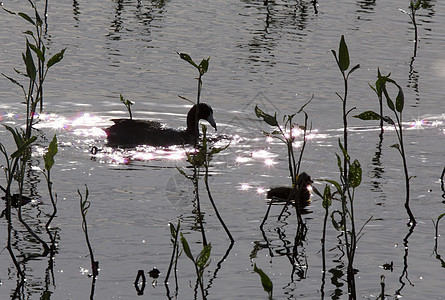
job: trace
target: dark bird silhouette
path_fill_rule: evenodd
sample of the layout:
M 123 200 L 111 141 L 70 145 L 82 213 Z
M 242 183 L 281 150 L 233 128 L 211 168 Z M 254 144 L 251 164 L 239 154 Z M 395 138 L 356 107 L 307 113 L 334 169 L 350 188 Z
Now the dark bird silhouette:
M 270 189 L 267 193 L 267 199 L 272 199 L 274 203 L 280 203 L 287 202 L 289 199 L 293 205 L 297 205 L 296 204 L 298 200 L 298 207 L 303 208 L 310 204 L 310 192 L 308 188 L 313 182 L 310 177 L 304 172 L 298 176 L 297 181 L 297 186 L 294 188 L 286 186 L 274 187 Z
M 120 146 L 125 147 L 133 147 L 139 145 L 164 146 L 191 144 L 199 137 L 199 133 L 198 120 L 207 120 L 211 126 L 217 129 L 213 116 L 213 110 L 207 103 L 200 103 L 198 106 L 194 105 L 187 114 L 187 128 L 184 130 L 178 130 L 164 127 L 161 123 L 155 121 L 126 119 L 112 119 L 115 124 L 105 130 L 108 138 L 108 145 L 114 147 Z

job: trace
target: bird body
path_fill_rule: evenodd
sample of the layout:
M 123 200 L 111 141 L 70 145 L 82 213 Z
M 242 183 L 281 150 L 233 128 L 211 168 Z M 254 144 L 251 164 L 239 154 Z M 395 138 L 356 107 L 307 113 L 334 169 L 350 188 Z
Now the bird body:
M 267 193 L 267 199 L 271 199 L 274 200 L 274 203 L 280 203 L 290 201 L 291 204 L 297 205 L 302 208 L 310 204 L 310 192 L 308 188 L 313 182 L 310 177 L 304 172 L 298 176 L 297 181 L 297 186 L 295 187 L 282 186 L 276 187 L 271 188 Z
M 105 130 L 108 140 L 108 145 L 111 146 L 133 147 L 139 145 L 163 146 L 166 147 L 176 145 L 193 144 L 199 135 L 198 120 L 202 119 L 207 121 L 217 130 L 216 124 L 213 118 L 213 111 L 211 107 L 203 102 L 198 105 L 194 105 L 187 114 L 187 126 L 186 130 L 178 130 L 166 127 L 159 122 L 153 121 L 130 119 L 113 119 L 114 124 Z

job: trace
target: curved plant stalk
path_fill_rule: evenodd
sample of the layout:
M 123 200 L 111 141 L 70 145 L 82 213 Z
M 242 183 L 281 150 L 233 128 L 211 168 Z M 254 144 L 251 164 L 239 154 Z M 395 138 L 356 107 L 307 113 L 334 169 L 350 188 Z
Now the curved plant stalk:
M 210 190 L 208 178 L 209 174 L 209 166 L 214 154 L 216 154 L 228 148 L 230 143 L 225 146 L 226 147 L 220 148 L 214 147 L 209 151 L 207 147 L 207 135 L 206 137 L 207 127 L 204 125 L 202 125 L 203 137 L 203 144 L 201 149 L 205 152 L 204 159 L 204 167 L 205 169 L 204 180 L 208 196 L 214 210 L 219 221 L 223 227 L 227 234 L 231 242 L 234 243 L 234 239 L 222 218 L 216 206 Z
M 325 184 L 325 188 L 322 196 L 317 190 L 313 188 L 313 191 L 317 193 L 323 200 L 322 201 L 322 205 L 325 210 L 325 213 L 323 221 L 323 232 L 321 241 L 322 245 L 322 284 L 321 288 L 322 298 L 324 298 L 324 288 L 326 272 L 326 233 L 327 222 L 329 214 L 329 208 L 332 204 L 332 198 L 333 198 L 331 193 L 330 186 Z
M 325 275 L 326 269 L 325 250 L 326 232 L 327 222 L 329 214 L 329 208 L 332 204 L 333 194 L 332 196 L 331 190 L 329 185 L 325 185 L 324 191 L 322 195 L 314 186 L 313 188 L 313 192 L 317 194 L 322 200 L 322 206 L 325 210 L 325 213 L 323 223 L 323 232 L 321 241 L 322 245 L 322 268 L 323 276 Z
M 80 197 L 80 210 L 82 218 L 82 229 L 84 232 L 87 245 L 89 252 L 91 262 L 92 272 L 92 277 L 97 277 L 99 270 L 99 262 L 94 259 L 94 255 L 92 247 L 89 239 L 87 222 L 86 217 L 86 215 L 91 204 L 89 200 L 88 202 L 89 192 L 88 188 L 85 184 L 85 200 L 83 200 L 83 197 L 79 189 L 78 193 Z

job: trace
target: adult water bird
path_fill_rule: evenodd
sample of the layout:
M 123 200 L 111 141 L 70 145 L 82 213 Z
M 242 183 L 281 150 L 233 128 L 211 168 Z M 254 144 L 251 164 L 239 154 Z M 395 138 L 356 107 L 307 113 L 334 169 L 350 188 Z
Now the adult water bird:
M 120 146 L 123 147 L 133 147 L 139 145 L 164 146 L 165 147 L 176 145 L 193 144 L 195 140 L 199 137 L 199 133 L 198 120 L 207 120 L 213 128 L 217 129 L 213 116 L 213 110 L 207 103 L 201 103 L 198 105 L 194 105 L 189 111 L 187 115 L 187 128 L 184 130 L 178 130 L 166 127 L 159 122 L 155 121 L 128 119 L 113 119 L 114 124 L 105 130 L 108 140 L 108 145 L 114 147 Z

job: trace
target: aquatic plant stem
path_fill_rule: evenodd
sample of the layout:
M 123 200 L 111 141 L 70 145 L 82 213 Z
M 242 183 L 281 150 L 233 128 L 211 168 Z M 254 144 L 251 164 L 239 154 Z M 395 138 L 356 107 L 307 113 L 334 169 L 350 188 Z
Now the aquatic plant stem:
M 46 178 L 48 191 L 53 209 L 53 211 L 45 226 L 46 230 L 50 230 L 49 229 L 50 224 L 56 215 L 57 213 L 57 193 L 54 200 L 54 194 L 53 196 L 52 186 L 53 184 L 51 180 L 50 172 L 48 169 L 47 174 L 43 173 L 45 177 Z
M 198 169 L 196 165 L 193 165 L 194 169 L 193 182 L 195 190 L 195 195 L 197 208 L 198 220 L 199 224 L 200 224 L 203 243 L 204 247 L 205 246 L 207 245 L 207 241 L 205 233 L 205 231 L 203 223 L 200 205 L 199 188 L 199 167 Z
M 416 15 L 416 11 L 419 9 L 421 1 L 420 0 L 416 0 L 416 2 L 415 4 L 413 0 L 411 0 L 410 4 L 410 8 L 411 12 L 410 17 L 412 21 L 414 28 L 414 52 L 413 57 L 416 57 L 418 41 L 418 28 L 415 15 Z
M 411 226 L 412 224 L 416 224 L 415 218 L 411 210 L 409 205 L 410 199 L 410 177 L 408 171 L 403 135 L 402 121 L 404 102 L 404 98 L 403 91 L 400 85 L 396 82 L 387 76 L 382 77 L 379 70 L 378 72 L 378 76 L 382 81 L 382 89 L 384 93 L 388 103 L 396 118 L 397 125 L 391 119 L 391 122 L 395 129 L 399 143 L 392 146 L 396 148 L 399 152 L 402 157 L 405 179 L 406 194 L 405 201 L 405 208 L 409 216 L 410 220 L 407 226 Z M 394 84 L 398 89 L 398 94 L 396 98 L 395 106 L 390 97 L 386 87 L 387 82 Z
M 350 63 L 348 47 L 342 34 L 339 46 L 338 53 L 333 49 L 332 52 L 336 61 L 343 78 L 344 88 L 343 96 L 336 92 L 337 96 L 341 99 L 342 103 L 343 135 L 343 144 L 339 139 L 339 145 L 343 154 L 343 168 L 341 165 L 341 158 L 337 155 L 338 166 L 340 170 L 340 174 L 341 188 L 339 185 L 337 188 L 340 195 L 341 205 L 341 218 L 343 223 L 341 227 L 344 234 L 346 253 L 348 259 L 347 272 L 348 292 L 351 299 L 356 299 L 356 292 L 354 271 L 353 264 L 355 253 L 357 239 L 355 229 L 354 208 L 353 204 L 354 196 L 354 188 L 360 184 L 361 178 L 361 171 L 359 163 L 355 161 L 356 165 L 354 171 L 360 175 L 358 182 L 354 182 L 352 187 L 353 191 L 351 191 L 352 180 L 357 180 L 354 178 L 349 178 L 350 168 L 350 158 L 348 152 L 348 123 L 347 116 L 354 108 L 347 110 L 348 88 L 348 83 L 349 75 L 360 67 L 359 63 L 349 70 Z M 349 218 L 350 226 L 346 226 Z
M 86 217 L 86 215 L 91 204 L 88 200 L 89 195 L 89 191 L 87 185 L 85 185 L 86 192 L 85 193 L 85 200 L 83 200 L 83 197 L 79 189 L 78 193 L 80 197 L 80 208 L 82 219 L 82 229 L 84 232 L 85 237 L 87 245 L 89 252 L 91 262 L 92 274 L 93 278 L 97 277 L 98 274 L 99 262 L 94 260 L 94 255 L 92 247 L 89 238 L 88 231 L 88 227 Z
M 175 232 L 173 245 L 173 249 L 171 257 L 170 262 L 166 276 L 164 282 L 164 284 L 168 285 L 168 280 L 170 275 L 172 266 L 176 256 L 176 262 L 178 257 L 177 256 L 178 240 L 180 225 L 180 221 L 178 221 L 178 225 L 177 226 L 174 230 L 170 229 L 171 233 L 174 232 Z M 173 226 L 174 225 L 170 223 L 169 226 Z
M 223 220 L 216 206 L 210 191 L 208 180 L 208 164 L 205 164 L 205 174 L 204 178 L 205 184 L 209 199 L 215 211 L 217 217 L 227 234 L 232 244 L 233 242 L 234 244 L 234 239 L 231 234 L 229 230 Z
M 199 106 L 201 93 L 202 87 L 202 76 L 201 71 L 198 78 L 197 94 L 197 98 L 195 114 L 195 120 L 194 129 L 198 129 L 199 123 Z M 199 130 L 196 131 L 197 135 L 194 138 L 194 149 L 195 147 L 196 149 L 199 136 Z

